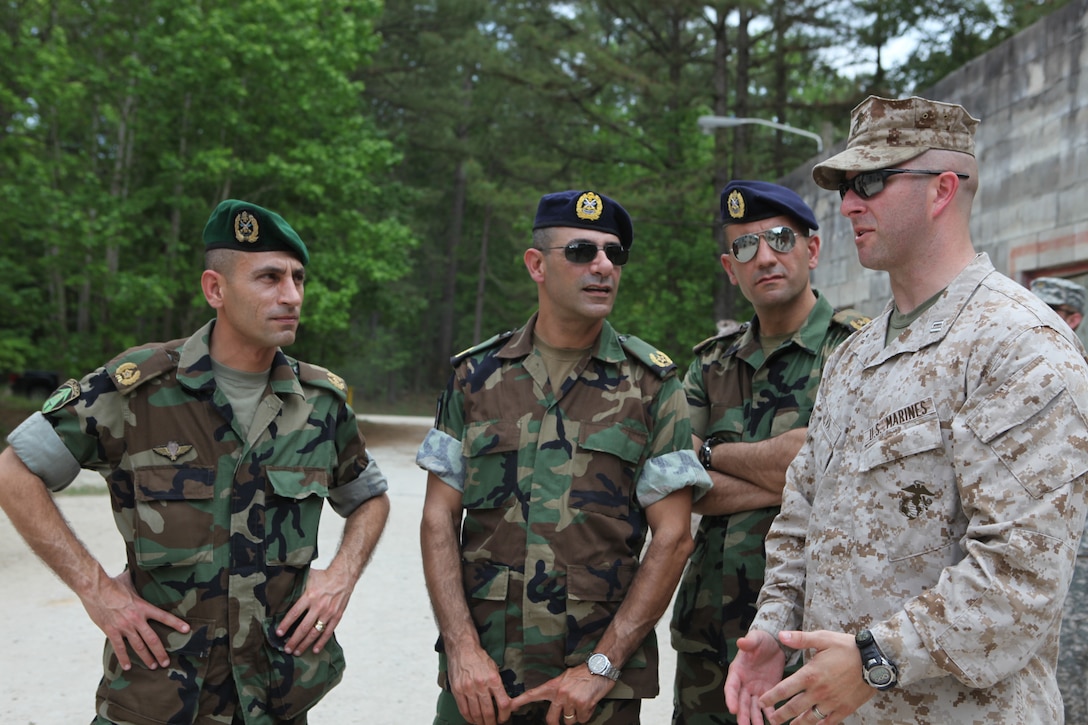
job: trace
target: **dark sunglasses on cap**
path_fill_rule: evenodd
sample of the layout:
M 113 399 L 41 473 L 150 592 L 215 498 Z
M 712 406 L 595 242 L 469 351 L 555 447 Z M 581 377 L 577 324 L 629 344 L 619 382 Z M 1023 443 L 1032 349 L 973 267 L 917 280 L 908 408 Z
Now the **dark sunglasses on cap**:
M 868 199 L 881 192 L 884 188 L 888 177 L 897 174 L 932 175 L 939 175 L 945 173 L 953 173 L 962 180 L 969 179 L 969 175 L 956 172 L 933 170 L 890 168 L 860 173 L 851 179 L 846 180 L 838 185 L 840 197 L 844 199 L 847 191 L 852 190 L 863 199 Z
M 570 242 L 564 246 L 547 247 L 550 250 L 563 249 L 565 258 L 570 262 L 576 264 L 588 264 L 593 262 L 602 248 L 592 242 L 584 240 Z M 615 266 L 624 266 L 629 260 L 629 250 L 625 249 L 619 244 L 610 243 L 603 246 L 603 250 L 608 260 Z
M 760 232 L 741 235 L 734 240 L 731 247 L 733 257 L 740 263 L 746 263 L 755 257 L 758 251 L 760 238 L 763 238 L 771 249 L 779 253 L 787 253 L 793 249 L 796 243 L 796 234 L 793 229 L 786 226 L 778 226 Z

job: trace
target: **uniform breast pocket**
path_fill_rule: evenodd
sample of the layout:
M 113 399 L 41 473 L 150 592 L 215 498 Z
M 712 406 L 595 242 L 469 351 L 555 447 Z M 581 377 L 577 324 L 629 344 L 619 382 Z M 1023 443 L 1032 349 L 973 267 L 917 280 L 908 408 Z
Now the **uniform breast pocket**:
M 872 532 L 873 539 L 883 541 L 889 561 L 895 562 L 946 548 L 954 544 L 963 530 L 952 523 L 958 518 L 958 495 L 950 468 L 947 464 L 940 422 L 935 412 L 888 430 L 860 455 L 859 468 L 865 478 L 871 480 L 869 511 L 876 516 Z M 943 566 L 943 559 L 936 557 L 931 560 Z
M 620 424 L 581 423 L 579 445 L 573 456 L 570 504 L 574 508 L 620 518 L 627 517 L 634 486 L 634 473 L 641 460 L 648 437 L 647 431 Z
M 172 466 L 138 468 L 134 472 L 135 485 L 134 550 L 137 561 L 141 568 L 190 565 L 212 561 L 214 538 L 214 490 L 215 470 L 208 468 L 181 468 Z
M 505 507 L 516 495 L 519 487 L 518 468 L 518 454 L 521 438 L 516 421 L 492 420 L 471 423 L 466 426 L 463 441 L 463 453 L 468 462 L 463 500 L 466 509 L 495 509 Z
M 269 498 L 266 514 L 266 557 L 268 562 L 275 565 L 304 566 L 318 556 L 317 543 L 318 531 L 323 501 L 329 494 L 329 472 L 323 468 L 267 468 L 266 473 L 273 493 Z

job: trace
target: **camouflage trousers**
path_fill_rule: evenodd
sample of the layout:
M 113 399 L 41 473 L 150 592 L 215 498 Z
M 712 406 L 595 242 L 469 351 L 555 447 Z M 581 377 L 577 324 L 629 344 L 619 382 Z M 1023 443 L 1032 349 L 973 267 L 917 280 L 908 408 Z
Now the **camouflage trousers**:
M 713 659 L 697 654 L 678 652 L 674 687 L 672 725 L 718 725 L 733 724 L 737 722 L 736 717 L 729 713 L 725 704 L 724 685 L 727 671 Z
M 1064 702 L 1065 722 L 1070 725 L 1082 725 L 1088 723 L 1088 558 L 1081 555 L 1078 559 L 1068 594 L 1064 604 L 1057 672 L 1057 681 Z
M 606 699 L 600 702 L 592 720 L 588 721 L 588 725 L 640 725 L 641 700 L 637 699 L 626 700 Z M 465 725 L 467 721 L 460 714 L 454 696 L 448 690 L 443 690 L 439 696 L 434 725 Z M 526 706 L 515 713 L 505 725 L 539 725 L 544 722 L 551 703 L 543 702 Z
M 281 725 L 307 725 L 307 716 L 304 714 L 293 719 L 280 721 Z M 228 721 L 231 725 L 244 725 L 245 722 L 242 713 L 237 710 L 232 720 Z M 91 725 L 125 725 L 114 723 L 99 716 L 91 721 Z

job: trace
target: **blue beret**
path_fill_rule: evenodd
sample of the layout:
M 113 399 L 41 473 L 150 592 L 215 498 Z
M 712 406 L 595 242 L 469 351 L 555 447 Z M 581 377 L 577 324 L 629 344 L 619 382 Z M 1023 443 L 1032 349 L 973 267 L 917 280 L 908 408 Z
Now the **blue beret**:
M 255 204 L 237 200 L 229 199 L 220 203 L 212 213 L 203 231 L 204 250 L 221 248 L 249 252 L 285 251 L 295 255 L 304 265 L 309 263 L 309 254 L 306 246 L 294 229 L 279 215 Z
M 629 249 L 633 241 L 633 231 L 631 218 L 623 207 L 608 197 L 592 191 L 576 191 L 572 190 L 548 194 L 542 197 L 539 203 L 534 223 L 533 229 L 552 227 L 568 227 L 597 230 L 613 234 L 619 238 L 622 248 Z
M 752 222 L 777 216 L 790 216 L 807 226 L 808 230 L 818 230 L 818 225 L 812 210 L 799 195 L 790 189 L 776 184 L 762 181 L 732 180 L 721 192 L 721 215 L 723 225 Z

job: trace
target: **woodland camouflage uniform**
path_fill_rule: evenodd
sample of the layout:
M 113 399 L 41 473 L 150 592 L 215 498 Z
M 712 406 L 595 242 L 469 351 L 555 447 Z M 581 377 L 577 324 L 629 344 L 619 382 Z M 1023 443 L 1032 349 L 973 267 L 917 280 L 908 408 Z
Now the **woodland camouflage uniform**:
M 644 507 L 685 486 L 709 487 L 709 481 L 691 449 L 691 432 L 682 387 L 669 358 L 636 338 L 618 335 L 606 321 L 593 348 L 557 390 L 549 382 L 544 363 L 532 344 L 535 315 L 522 330 L 494 338 L 454 359 L 455 371 L 440 402 L 435 429 L 427 436 L 417 458 L 420 465 L 462 492 L 465 515 L 461 535 L 463 579 L 469 607 L 483 646 L 497 664 L 508 694 L 515 696 L 585 662 L 621 604 L 636 573 L 647 530 Z M 628 661 L 608 699 L 650 698 L 658 693 L 658 651 L 653 631 Z M 462 722 L 451 697 L 440 698 L 439 722 Z M 447 689 L 445 655 L 440 655 L 439 685 Z
M 758 319 L 701 343 L 692 350 L 696 356 L 683 380 L 694 434 L 704 440 L 713 435 L 728 443 L 762 441 L 808 424 L 825 361 L 834 349 L 869 319 L 852 310 L 835 311 L 817 292 L 817 301 L 802 327 L 767 357 L 760 342 Z M 756 613 L 756 599 L 763 582 L 765 562 L 763 540 L 779 508 L 773 507 L 727 515 L 701 517 L 695 548 L 678 590 L 671 627 L 673 647 L 678 651 L 677 701 L 674 717 L 689 725 L 736 722 L 736 718 L 725 710 L 723 691 L 725 671 L 737 652 L 736 639 L 745 635 Z
M 192 628 L 186 635 L 149 620 L 172 659 L 169 667 L 150 670 L 130 651 L 132 669 L 123 672 L 108 641 L 104 653 L 105 674 L 97 694 L 98 723 L 241 723 L 267 725 L 288 721 L 305 722 L 305 712 L 340 680 L 344 667 L 342 649 L 333 637 L 319 654 L 284 655 L 275 627 L 303 591 L 311 561 L 317 556 L 318 522 L 325 499 L 343 516 L 388 487 L 380 471 L 368 457 L 353 411 L 346 403 L 344 381 L 323 368 L 296 361 L 277 350 L 264 396 L 246 438 L 233 418 L 229 402 L 214 380 L 208 346 L 214 320 L 188 339 L 133 348 L 78 382 L 69 380 L 10 440 L 33 468 L 35 438 L 54 429 L 77 466 L 99 470 L 106 477 L 116 524 L 126 544 L 127 568 L 139 597 L 185 620 Z M 45 482 L 56 491 L 72 480 L 67 476 Z

